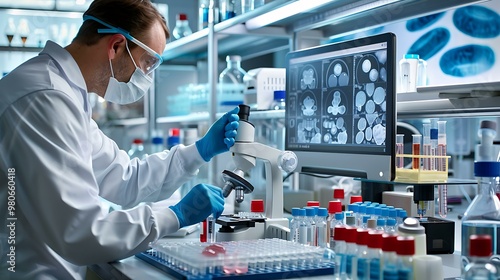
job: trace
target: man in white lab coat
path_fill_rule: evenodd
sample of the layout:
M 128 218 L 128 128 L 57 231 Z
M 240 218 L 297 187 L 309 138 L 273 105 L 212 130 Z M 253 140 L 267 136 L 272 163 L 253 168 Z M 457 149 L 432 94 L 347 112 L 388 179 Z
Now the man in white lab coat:
M 161 62 L 161 57 L 169 32 L 164 19 L 148 0 L 94 0 L 84 15 L 84 22 L 72 43 L 64 48 L 49 41 L 38 56 L 26 62 L 0 80 L 0 216 L 4 222 L 0 231 L 0 279 L 81 279 L 85 277 L 86 265 L 117 260 L 148 249 L 148 244 L 184 226 L 200 222 L 212 213 L 217 216 L 222 213 L 224 202 L 220 188 L 201 184 L 196 186 L 176 205 L 167 207 L 162 201 L 168 198 L 177 188 L 197 174 L 199 167 L 217 154 L 227 151 L 234 143 L 238 125 L 238 108 L 227 113 L 213 124 L 205 136 L 190 146 L 178 145 L 170 150 L 151 155 L 142 160 L 129 158 L 114 142 L 103 134 L 92 119 L 88 93 L 94 92 L 112 102 L 123 104 L 138 100 L 148 89 L 152 81 L 151 74 Z M 129 209 L 110 213 L 100 197 Z

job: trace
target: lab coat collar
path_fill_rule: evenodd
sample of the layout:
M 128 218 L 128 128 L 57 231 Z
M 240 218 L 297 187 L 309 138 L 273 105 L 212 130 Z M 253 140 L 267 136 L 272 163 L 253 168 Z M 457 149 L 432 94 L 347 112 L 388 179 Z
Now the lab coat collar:
M 87 93 L 86 85 L 82 74 L 78 65 L 74 59 L 69 52 L 54 42 L 49 40 L 46 43 L 45 47 L 40 54 L 46 54 L 55 60 L 59 67 L 66 76 L 68 80 L 76 86 L 82 90 L 80 91 Z

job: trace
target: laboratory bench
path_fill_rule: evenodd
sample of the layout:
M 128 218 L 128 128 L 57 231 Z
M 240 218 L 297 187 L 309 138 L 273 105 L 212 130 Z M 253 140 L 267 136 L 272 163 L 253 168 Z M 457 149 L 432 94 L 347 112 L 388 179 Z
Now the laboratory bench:
M 115 262 L 102 264 L 96 264 L 88 267 L 87 280 L 103 279 L 121 279 L 125 280 L 134 279 L 177 279 L 172 276 L 136 257 L 132 256 Z M 455 250 L 454 254 L 446 254 L 436 255 L 441 257 L 443 262 L 443 275 L 445 279 L 459 279 L 460 275 L 461 255 L 460 256 L 461 244 L 461 223 L 459 219 L 464 213 L 468 205 L 467 201 L 463 200 L 461 204 L 456 204 L 450 207 L 447 218 L 448 219 L 455 221 Z M 175 237 L 165 238 L 161 240 L 176 242 L 185 241 L 199 241 L 199 231 L 196 231 L 183 237 Z M 300 278 L 291 278 L 294 279 L 332 279 L 331 275 L 319 276 Z

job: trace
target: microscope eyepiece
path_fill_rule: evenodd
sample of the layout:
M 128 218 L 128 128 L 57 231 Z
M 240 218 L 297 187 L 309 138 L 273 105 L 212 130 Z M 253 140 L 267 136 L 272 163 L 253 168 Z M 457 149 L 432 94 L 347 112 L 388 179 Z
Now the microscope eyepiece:
M 250 106 L 244 104 L 240 104 L 239 107 L 239 111 L 238 115 L 240 119 L 241 120 L 248 121 L 248 120 L 250 113 Z

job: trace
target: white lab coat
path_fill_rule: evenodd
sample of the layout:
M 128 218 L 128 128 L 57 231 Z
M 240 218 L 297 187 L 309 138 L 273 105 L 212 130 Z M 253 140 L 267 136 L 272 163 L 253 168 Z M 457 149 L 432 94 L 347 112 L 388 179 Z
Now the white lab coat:
M 149 244 L 168 233 L 175 232 L 179 226 L 176 216 L 170 209 L 160 203 L 144 204 L 133 207 L 142 201 L 152 202 L 168 198 L 180 185 L 195 176 L 204 162 L 194 145 L 175 147 L 171 150 L 151 155 L 142 161 L 132 160 L 110 139 L 103 134 L 91 118 L 91 109 L 83 77 L 75 61 L 67 51 L 50 40 L 40 55 L 23 64 L 0 81 L 0 216 L 6 225 L 0 227 L 0 279 L 81 279 L 85 276 L 86 265 L 124 258 L 147 249 Z M 99 197 L 133 209 L 108 212 L 108 208 Z M 11 203 L 15 202 L 12 214 L 8 209 L 9 190 Z M 12 259 L 12 251 L 15 255 L 15 263 L 8 263 Z M 15 272 L 8 271 L 14 265 Z

